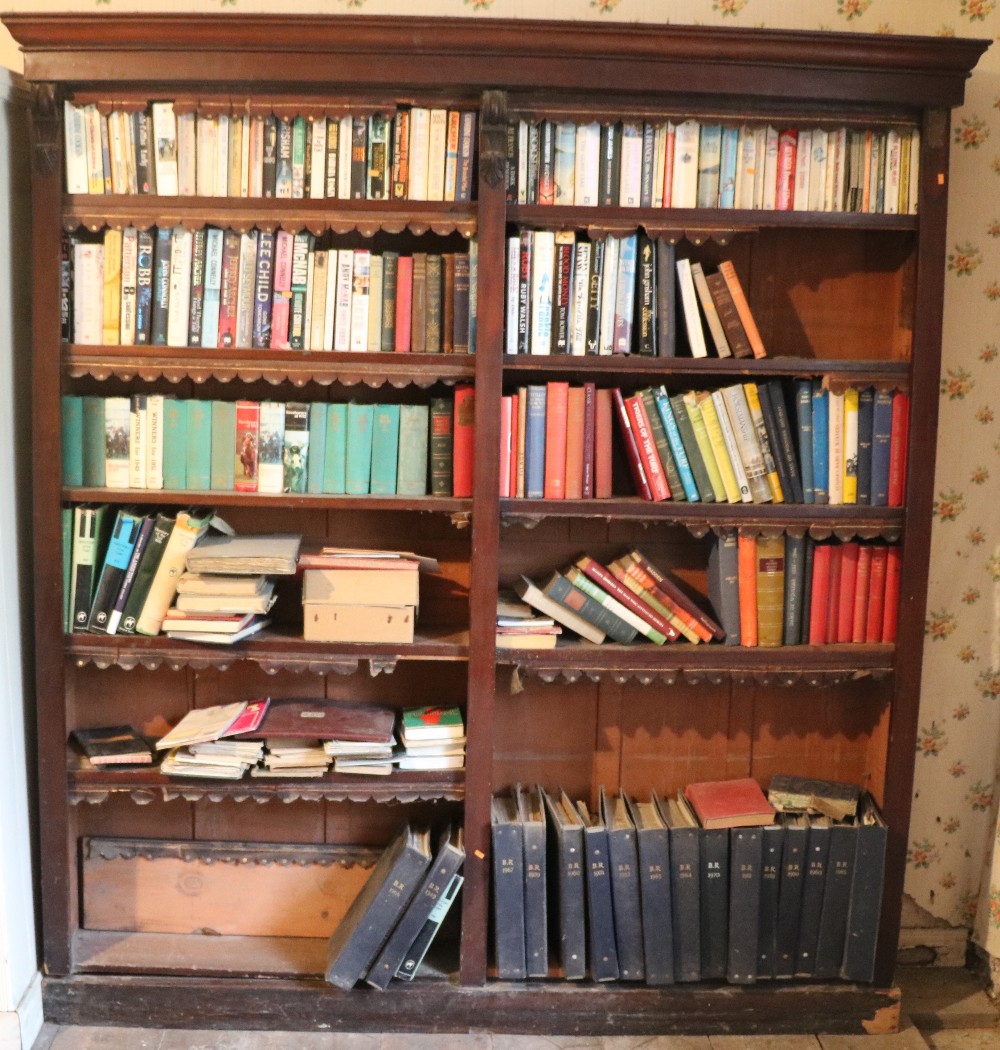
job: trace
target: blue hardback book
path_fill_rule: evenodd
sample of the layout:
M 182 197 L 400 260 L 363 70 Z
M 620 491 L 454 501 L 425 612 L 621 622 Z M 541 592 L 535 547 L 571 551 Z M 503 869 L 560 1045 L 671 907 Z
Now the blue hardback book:
M 821 380 L 813 380 L 812 399 L 812 463 L 814 503 L 827 505 L 829 498 L 829 396 L 827 391 L 821 387 Z
M 815 504 L 813 465 L 812 406 L 812 384 L 809 379 L 797 380 L 795 388 L 798 437 L 799 460 L 804 504 Z
M 654 391 L 654 396 L 657 407 L 687 500 L 691 502 L 700 501 L 700 496 L 669 398 L 665 387 L 661 386 Z
M 309 405 L 309 455 L 307 463 L 307 492 L 316 494 L 324 492 L 326 433 L 328 417 L 326 403 L 314 402 Z
M 727 126 L 722 128 L 719 197 L 719 208 L 733 208 L 735 204 L 735 188 L 738 158 L 739 128 Z
M 878 391 L 874 397 L 871 452 L 871 496 L 870 505 L 875 506 L 887 506 L 888 500 L 889 468 L 893 393 L 886 391 Z
M 533 385 L 528 387 L 525 432 L 525 497 L 531 499 L 543 499 L 544 491 L 546 418 L 547 391 L 545 385 Z

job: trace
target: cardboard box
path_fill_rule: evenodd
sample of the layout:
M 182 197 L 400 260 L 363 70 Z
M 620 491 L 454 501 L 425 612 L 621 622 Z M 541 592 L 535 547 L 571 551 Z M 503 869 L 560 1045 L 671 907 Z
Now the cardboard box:
M 304 639 L 310 641 L 373 643 L 413 643 L 417 608 L 413 606 L 392 606 L 350 605 L 310 602 L 304 604 Z
M 419 606 L 419 573 L 415 565 L 412 569 L 307 569 L 303 575 L 303 602 L 308 603 L 390 606 Z

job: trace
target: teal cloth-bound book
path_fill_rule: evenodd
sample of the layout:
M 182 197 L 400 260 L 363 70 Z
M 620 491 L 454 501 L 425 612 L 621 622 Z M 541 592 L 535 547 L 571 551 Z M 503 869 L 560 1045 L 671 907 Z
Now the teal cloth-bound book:
M 164 402 L 163 486 L 167 490 L 184 490 L 188 487 L 186 459 L 187 443 L 187 401 L 175 398 L 167 398 Z
M 396 486 L 400 425 L 400 404 L 379 404 L 374 407 L 370 492 L 374 495 L 396 495 Z
M 236 406 L 234 402 L 216 400 L 211 403 L 211 467 L 210 488 L 219 491 L 231 491 L 234 487 L 234 475 L 236 431 Z
M 368 494 L 370 483 L 372 456 L 372 436 L 375 406 L 358 404 L 352 402 L 347 405 L 346 482 L 345 489 L 347 494 L 358 495 Z
M 324 455 L 323 492 L 334 494 L 344 494 L 346 490 L 346 467 L 347 405 L 342 403 L 327 405 L 326 444 Z
M 674 414 L 666 388 L 661 386 L 654 391 L 654 398 L 681 481 L 687 500 L 692 502 L 699 501 L 700 495 Z
M 821 387 L 821 380 L 814 380 L 812 392 L 812 463 L 814 504 L 827 504 L 829 500 L 829 421 L 828 412 L 829 396 L 827 391 Z
M 403 496 L 422 496 L 427 494 L 428 482 L 429 407 L 425 405 L 401 405 L 400 409 L 399 442 L 396 487 L 397 494 Z
M 212 402 L 198 399 L 190 399 L 185 402 L 186 441 L 186 486 L 188 490 L 208 490 L 211 486 L 212 419 L 211 412 Z
M 103 487 L 105 483 L 105 468 L 106 464 L 105 449 L 104 397 L 88 395 L 83 397 L 82 412 L 83 484 L 88 487 Z
M 327 404 L 320 402 L 313 402 L 309 407 L 309 445 L 310 449 L 307 466 L 307 492 L 317 494 L 324 492 L 324 483 L 327 419 Z
M 64 395 L 61 400 L 62 406 L 62 485 L 67 486 L 78 486 L 83 484 L 84 467 L 83 446 L 83 401 L 81 396 L 73 395 Z

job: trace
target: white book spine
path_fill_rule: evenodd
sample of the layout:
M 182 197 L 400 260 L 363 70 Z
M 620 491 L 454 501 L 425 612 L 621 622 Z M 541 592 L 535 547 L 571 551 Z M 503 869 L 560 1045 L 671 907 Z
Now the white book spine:
M 842 505 L 844 492 L 844 397 L 842 392 L 838 393 L 831 390 L 828 394 L 827 402 L 828 410 L 828 499 L 830 505 Z
M 340 117 L 339 135 L 337 193 L 338 199 L 351 199 L 351 146 L 353 138 L 353 120 L 351 115 Z
M 167 319 L 167 345 L 173 347 L 188 346 L 190 311 L 191 272 L 193 244 L 193 232 L 178 226 L 174 228 L 171 234 L 170 278 Z
M 260 404 L 259 429 L 258 477 L 258 492 L 279 493 L 283 491 L 283 468 L 282 453 L 284 438 L 285 405 L 281 402 L 265 401 Z
M 164 485 L 163 474 L 164 425 L 165 399 L 163 395 L 151 394 L 146 397 L 146 425 L 145 429 L 146 449 L 146 479 L 145 488 L 151 490 L 162 490 Z
M 730 460 L 738 489 L 740 501 L 746 503 L 752 502 L 752 495 L 743 463 L 738 442 L 727 410 L 725 398 L 720 390 L 714 390 L 711 395 L 712 401 L 715 408 L 726 451 Z
M 129 467 L 128 487 L 135 489 L 147 489 L 147 484 L 148 400 L 145 394 L 135 394 L 130 398 Z
M 74 321 L 74 341 L 79 344 L 98 345 L 103 342 L 103 244 L 85 244 L 74 245 L 74 294 L 73 299 Z
M 574 198 L 576 204 L 589 207 L 597 206 L 599 191 L 600 139 L 600 126 L 596 122 L 578 126 L 576 137 Z
M 123 112 L 121 116 L 123 131 L 127 177 L 127 193 L 134 194 L 139 193 L 136 150 L 135 126 L 133 120 L 133 115 Z
M 134 345 L 136 332 L 138 237 L 137 228 L 129 226 L 124 229 L 122 235 L 121 303 L 120 314 L 120 332 L 119 339 L 120 345 Z
M 354 352 L 365 352 L 367 347 L 368 317 L 370 306 L 370 251 L 364 249 L 354 250 L 354 259 L 350 319 L 350 350 Z
M 85 115 L 83 109 L 67 101 L 64 104 L 64 121 L 67 194 L 87 194 L 89 190 L 87 158 L 87 139 Z
M 693 120 L 687 120 L 677 124 L 675 131 L 674 162 L 672 177 L 671 206 L 675 208 L 695 208 L 697 200 L 700 124 Z
M 578 356 L 586 355 L 586 337 L 590 263 L 592 247 L 590 242 L 582 241 L 575 244 L 574 277 L 571 302 L 571 325 L 570 354 Z
M 126 489 L 130 488 L 130 472 L 129 447 L 131 430 L 130 409 L 130 399 L 126 397 L 106 397 L 104 401 L 105 439 L 105 486 L 109 488 Z
M 367 347 L 368 352 L 381 352 L 382 329 L 383 313 L 382 307 L 383 293 L 384 261 L 382 255 L 372 254 L 369 264 L 369 288 L 370 302 Z
M 763 185 L 763 197 L 761 206 L 763 210 L 774 210 L 776 206 L 777 190 L 779 134 L 778 130 L 772 126 L 766 128 L 765 140 Z
M 310 140 L 311 156 L 309 197 L 313 199 L 321 199 L 325 197 L 326 177 L 327 125 L 325 116 L 312 119 Z
M 198 114 L 196 118 L 196 189 L 197 195 L 206 197 L 215 195 L 216 187 L 216 173 L 218 126 L 216 118 L 205 115 Z
M 524 205 L 527 201 L 527 184 L 529 129 L 526 120 L 520 120 L 518 126 L 518 155 L 517 190 L 517 204 Z
M 125 115 L 116 110 L 111 112 L 107 118 L 108 122 L 111 163 L 112 192 L 116 194 L 127 194 L 128 190 L 126 151 L 121 117 Z
M 639 207 L 641 195 L 642 151 L 642 125 L 626 122 L 622 127 L 621 150 L 618 206 L 623 207 Z
M 194 112 L 176 115 L 177 135 L 177 167 L 178 191 L 181 196 L 192 196 L 196 194 L 196 129 Z
M 832 210 L 836 212 L 844 211 L 844 199 L 847 169 L 847 128 L 840 128 L 836 133 L 836 149 L 834 153 L 834 172 Z
M 430 147 L 430 129 L 431 115 L 430 110 L 420 107 L 413 107 L 410 112 L 410 136 L 408 200 L 428 200 L 428 162 Z
M 690 261 L 682 258 L 676 260 L 676 266 L 682 309 L 692 357 L 701 358 L 709 356 L 698 311 L 697 296 L 693 281 Z
M 520 245 L 519 236 L 508 237 L 507 246 L 506 299 L 505 332 L 505 353 L 510 355 L 518 353 L 518 323 L 519 289 Z
M 743 466 L 752 500 L 756 503 L 770 502 L 773 498 L 767 479 L 767 471 L 756 428 L 744 390 L 740 384 L 723 388 L 721 392 L 724 399 L 729 421 L 733 431 L 740 459 Z
M 330 252 L 323 250 L 315 250 L 312 254 L 314 260 L 310 280 L 311 289 L 309 314 L 310 322 L 308 347 L 312 350 L 321 352 L 324 348 L 324 339 L 327 291 L 328 287 L 327 275 L 330 259 Z
M 252 343 L 257 251 L 257 230 L 241 234 L 239 259 L 236 334 L 236 347 L 251 347 Z
M 920 133 L 917 127 L 912 129 L 910 140 L 910 163 L 908 200 L 906 214 L 916 214 L 918 210 L 920 175 Z
M 800 211 L 808 210 L 811 173 L 813 155 L 812 151 L 813 133 L 811 129 L 804 129 L 799 131 L 796 153 L 796 159 L 793 201 L 793 210 Z
M 105 193 L 104 182 L 104 173 L 101 136 L 102 119 L 95 105 L 91 104 L 84 107 L 85 130 L 87 155 L 88 190 L 89 194 L 101 194 Z
M 897 214 L 899 207 L 900 177 L 900 167 L 902 143 L 900 134 L 897 129 L 890 129 L 886 138 L 886 157 L 884 203 L 884 213 L 889 214 Z
M 447 111 L 443 109 L 431 109 L 429 117 L 429 126 L 427 164 L 427 177 L 426 200 L 439 201 L 444 200 L 445 173 L 445 163 L 447 144 Z
M 244 140 L 247 153 L 247 169 L 248 197 L 259 198 L 263 196 L 263 159 L 264 137 L 264 118 L 260 115 L 256 115 L 249 118 L 249 136 L 244 126 Z
M 221 286 L 221 275 L 223 244 L 223 230 L 209 226 L 206 233 L 206 250 L 201 341 L 201 345 L 206 348 L 217 348 L 218 338 Z
M 754 128 L 744 124 L 740 130 L 737 148 L 737 162 L 736 183 L 734 197 L 736 208 L 749 210 L 753 208 L 753 193 L 756 163 L 755 142 Z
M 602 275 L 598 354 L 609 355 L 614 352 L 614 322 L 617 291 L 620 245 L 620 239 L 610 234 L 605 239 L 604 263 Z
M 237 196 L 235 188 L 231 189 L 229 185 L 230 159 L 229 153 L 230 143 L 230 117 L 225 114 L 220 114 L 217 119 L 217 143 L 215 167 L 216 171 L 214 195 L 218 197 Z
M 352 294 L 354 259 L 354 250 L 347 249 L 338 251 L 336 309 L 334 351 L 350 351 L 351 341 Z
M 251 195 L 251 183 L 252 175 L 251 162 L 252 158 L 251 145 L 251 118 L 247 113 L 239 118 L 242 126 L 240 141 L 241 152 L 240 163 L 240 181 L 238 191 L 239 197 L 246 198 Z M 234 187 L 230 187 L 230 194 L 234 195 L 237 191 Z
M 553 307 L 553 294 L 555 251 L 555 234 L 550 231 L 535 231 L 532 264 L 531 313 L 531 328 L 530 351 L 532 355 L 546 355 L 551 353 L 551 338 Z
M 666 159 L 666 150 L 668 130 L 668 125 L 664 123 L 655 126 L 654 133 L 654 162 L 652 196 L 652 208 L 663 208 L 663 195 Z
M 753 195 L 753 209 L 760 210 L 764 207 L 764 185 L 767 144 L 767 127 L 759 126 L 754 129 L 754 147 L 755 157 Z
M 807 203 L 808 211 L 824 211 L 824 199 L 827 174 L 828 132 L 822 129 L 814 129 L 812 133 L 812 156 Z

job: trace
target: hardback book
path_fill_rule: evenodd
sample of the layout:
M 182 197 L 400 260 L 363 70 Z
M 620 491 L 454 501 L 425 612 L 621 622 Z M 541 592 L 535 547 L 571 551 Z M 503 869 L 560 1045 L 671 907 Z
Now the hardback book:
M 516 784 L 513 790 L 523 842 L 523 857 L 526 973 L 528 977 L 544 977 L 548 975 L 548 927 L 547 910 L 546 819 L 543 801 L 539 787 L 529 788 Z
M 814 977 L 826 880 L 831 827 L 827 817 L 809 817 L 807 843 L 803 863 L 803 883 L 798 944 L 796 953 L 795 976 Z
M 690 270 L 696 294 L 716 353 L 719 358 L 726 358 L 736 356 L 730 346 L 727 336 L 727 332 L 715 303 L 715 300 L 710 289 L 701 263 L 696 261 L 690 263 Z
M 370 486 L 369 490 L 372 494 L 391 495 L 396 494 L 396 485 L 400 422 L 400 404 L 379 404 L 374 407 L 374 413 L 372 433 L 372 452 Z
M 874 387 L 869 386 L 861 389 L 858 393 L 857 424 L 856 503 L 870 506 L 872 494 L 872 448 L 875 394 Z
M 156 519 L 153 515 L 147 515 L 142 520 L 125 573 L 107 621 L 106 634 L 116 634 L 122 619 L 126 605 L 137 580 L 139 568 L 142 562 L 154 530 Z
M 775 647 L 783 644 L 784 632 L 786 560 L 785 556 L 786 536 L 780 535 L 763 535 L 756 538 L 756 593 L 757 645 L 764 647 Z
M 829 391 L 822 386 L 822 380 L 817 379 L 812 382 L 812 478 L 813 502 L 817 504 L 830 504 L 829 478 L 829 449 L 830 441 L 829 418 Z
M 432 398 L 430 404 L 430 431 L 429 442 L 431 495 L 447 497 L 453 495 L 453 467 L 454 411 L 452 398 Z
M 785 502 L 803 503 L 803 486 L 796 455 L 792 429 L 790 425 L 783 390 L 779 380 L 758 384 L 748 384 L 756 387 L 758 397 L 771 450 L 774 457 Z
M 769 433 L 757 384 L 747 381 L 742 386 L 764 464 L 765 474 L 773 502 L 780 503 L 785 501 L 785 492 L 781 478 L 783 471 L 779 471 L 778 458 Z M 776 425 L 772 423 L 772 429 L 776 430 Z M 791 498 L 791 488 L 789 488 L 789 498 Z M 768 407 L 770 412 L 770 403 L 768 398 Z
M 587 640 L 599 643 L 607 636 L 623 644 L 627 644 L 634 640 L 638 632 L 636 628 L 622 619 L 595 599 L 575 586 L 562 574 L 555 571 L 541 589 L 543 595 L 562 608 L 560 612 L 549 607 L 549 614 Z M 544 611 L 539 604 L 540 611 Z
M 614 388 L 611 393 L 615 413 L 630 469 L 637 494 L 648 500 L 653 500 L 652 490 L 647 477 L 643 459 L 639 450 L 638 442 L 628 409 L 620 388 Z
M 814 483 L 813 448 L 813 414 L 812 381 L 808 379 L 795 380 L 795 397 L 797 440 L 803 497 L 804 504 L 812 504 L 816 503 Z M 776 405 L 776 400 L 772 399 L 772 403 Z
M 805 565 L 807 545 L 812 542 L 811 538 L 786 533 L 784 540 L 784 579 L 782 645 L 798 645 L 801 639 L 805 592 Z
M 711 454 L 711 461 L 703 450 L 707 462 L 713 464 L 720 483 L 722 497 L 717 493 L 717 502 L 740 503 L 744 494 L 750 502 L 749 488 L 742 489 L 738 481 L 733 460 L 727 447 L 725 434 L 713 394 L 707 391 L 691 392 L 699 411 L 697 416 L 692 415 L 692 422 L 696 429 L 696 437 L 699 441 L 699 447 L 703 447 L 698 432 L 696 419 L 700 418 L 704 433 L 704 440 Z M 740 473 L 745 476 L 740 465 Z
M 880 390 L 875 393 L 873 409 L 871 463 L 871 497 L 870 501 L 872 506 L 888 506 L 889 492 L 892 424 L 894 397 L 893 392 Z
M 709 355 L 700 316 L 696 289 L 694 283 L 690 260 L 681 258 L 676 260 L 676 268 L 679 291 L 689 349 L 692 357 L 703 358 Z
M 650 418 L 640 393 L 624 399 L 625 408 L 638 455 L 641 459 L 642 471 L 650 491 L 651 500 L 658 501 L 671 498 L 672 492 L 668 482 L 660 452 L 657 446 Z
M 617 980 L 620 972 L 617 949 L 607 828 L 599 812 L 591 813 L 584 801 L 578 800 L 575 805 L 583 826 L 585 876 L 587 891 L 587 919 L 590 975 L 592 980 L 599 981 Z
M 708 564 L 708 582 L 709 598 L 716 617 L 725 632 L 724 645 L 740 645 L 741 639 L 738 545 L 738 534 L 736 529 L 723 529 L 710 548 Z
M 807 812 L 823 815 L 833 820 L 854 819 L 857 814 L 861 792 L 856 784 L 794 776 L 786 774 L 776 774 L 772 777 L 768 790 L 768 799 L 779 812 Z
M 741 631 L 740 644 L 744 646 L 757 646 L 759 641 L 756 589 L 757 575 L 757 537 L 751 534 L 740 533 L 737 538 L 738 592 Z
M 589 596 L 652 642 L 661 646 L 667 641 L 666 635 L 657 628 L 652 626 L 645 618 L 637 614 L 589 577 L 579 566 L 575 565 L 567 569 L 565 575 L 569 582 Z M 628 592 L 635 601 L 640 601 Z M 677 633 L 671 628 L 672 635 Z
M 546 387 L 544 465 L 543 497 L 547 499 L 563 499 L 566 495 L 566 455 L 569 384 L 565 382 L 549 382 Z
M 700 833 L 695 816 L 682 798 L 660 801 L 660 813 L 669 830 L 671 895 L 673 904 L 672 915 L 672 929 L 674 953 L 674 976 L 677 983 L 701 980 L 701 892 Z
M 413 743 L 460 739 L 464 737 L 465 731 L 461 710 L 456 707 L 423 706 L 404 709 L 401 717 L 400 732 L 402 742 L 408 746 Z
M 106 397 L 104 404 L 105 487 L 124 489 L 130 488 L 130 441 L 131 421 L 130 416 L 131 406 L 129 397 Z
M 784 827 L 784 839 L 781 868 L 776 930 L 776 947 L 774 977 L 785 978 L 795 976 L 802 901 L 803 875 L 808 837 L 808 820 L 803 816 L 782 814 L 780 820 Z
M 367 983 L 384 991 L 403 964 L 414 943 L 455 877 L 461 869 L 465 855 L 462 827 L 446 828 L 439 837 L 437 851 L 432 862 L 415 894 L 366 974 Z
M 661 813 L 661 806 L 655 794 L 647 801 L 628 799 L 630 813 L 636 832 L 638 857 L 645 981 L 650 985 L 661 985 L 674 983 L 674 962 L 669 831 Z
M 175 595 L 177 580 L 184 569 L 188 553 L 207 530 L 213 515 L 213 511 L 203 508 L 178 513 L 157 565 L 140 611 L 136 617 L 135 631 L 140 634 L 155 635 L 159 633 L 165 615 Z M 126 625 L 127 616 L 123 621 L 123 629 Z
M 92 633 L 107 634 L 108 623 L 127 571 L 136 542 L 145 517 L 133 508 L 120 508 L 117 512 L 105 552 L 102 566 L 98 575 L 86 628 Z
M 491 807 L 491 837 L 493 856 L 493 911 L 495 959 L 498 977 L 505 980 L 520 980 L 527 976 L 525 944 L 524 857 L 524 841 L 516 802 L 513 796 L 500 794 L 493 797 Z
M 759 827 L 733 828 L 730 835 L 730 845 L 727 980 L 734 984 L 750 984 L 756 981 L 758 968 L 762 849 L 764 830 Z
M 853 823 L 834 822 L 829 830 L 829 847 L 826 859 L 826 876 L 818 932 L 813 975 L 818 979 L 832 979 L 838 977 L 843 956 L 858 834 L 858 829 Z
M 757 782 L 752 777 L 732 780 L 704 782 L 689 784 L 683 792 L 703 828 L 751 827 L 773 823 L 776 812 Z
M 429 831 L 424 828 L 415 828 L 406 823 L 386 848 L 360 892 L 331 936 L 328 946 L 326 977 L 328 982 L 346 991 L 364 977 L 418 890 L 432 858 Z
M 586 919 L 585 888 L 586 884 L 583 824 L 580 815 L 564 791 L 551 795 L 539 788 L 549 820 L 548 839 L 549 844 L 548 869 L 555 877 L 554 888 L 557 904 L 557 923 L 554 928 L 558 931 L 559 956 L 564 978 L 568 980 L 579 980 L 586 976 Z
M 676 355 L 676 296 L 677 284 L 674 276 L 676 272 L 676 247 L 663 238 L 658 238 L 655 243 L 656 257 L 655 273 L 656 277 L 655 289 L 656 303 L 656 356 L 671 357 Z
M 758 917 L 758 948 L 756 974 L 758 978 L 773 979 L 775 975 L 777 939 L 778 910 L 784 836 L 784 828 L 777 824 L 764 826 L 761 830 L 762 846 Z
M 903 505 L 905 493 L 907 470 L 907 453 L 909 441 L 909 421 L 910 395 L 897 390 L 893 397 L 890 429 L 889 474 L 887 493 L 887 506 L 898 507 Z
M 663 616 L 633 593 L 629 588 L 618 581 L 613 573 L 589 556 L 583 555 L 573 564 L 576 568 L 639 619 L 640 624 L 635 625 L 643 632 L 650 627 L 668 640 L 676 641 L 680 634 Z M 624 617 L 628 622 L 630 617 Z
M 399 445 L 397 468 L 396 491 L 400 496 L 424 496 L 428 490 L 429 407 L 425 405 L 405 405 L 400 406 Z
M 460 385 L 455 387 L 454 400 L 452 496 L 468 498 L 472 496 L 473 481 L 475 420 L 475 388 L 470 385 Z
M 724 409 L 733 438 L 736 454 L 735 459 L 730 452 L 730 459 L 738 460 L 743 470 L 751 500 L 756 503 L 771 502 L 773 497 L 761 445 L 744 387 L 739 383 L 718 390 L 719 398 L 713 397 L 722 424 Z M 741 498 L 746 501 L 740 477 Z M 724 437 L 728 432 L 723 424 Z M 720 398 L 724 404 L 720 407 L 718 403 Z M 727 449 L 731 446 L 727 438 Z
M 874 800 L 866 793 L 862 800 L 856 830 L 857 839 L 843 959 L 839 975 L 846 980 L 871 982 L 874 977 L 875 951 L 882 903 L 886 847 L 888 828 Z
M 611 883 L 616 945 L 619 964 L 619 980 L 642 981 L 645 975 L 640 887 L 640 873 L 636 830 L 630 815 L 626 798 L 620 794 L 609 799 L 602 786 L 599 793 L 600 816 L 607 831 L 609 871 Z
M 726 828 L 707 828 L 703 826 L 700 831 L 700 877 L 701 979 L 722 979 L 726 976 L 728 960 L 729 850 L 729 834 Z
M 724 277 L 755 358 L 761 358 L 766 356 L 766 350 L 751 311 L 744 291 L 734 266 L 730 260 L 725 260 L 719 264 L 719 271 Z
M 636 566 L 651 577 L 657 589 L 663 598 L 688 617 L 688 623 L 705 642 L 713 638 L 720 641 L 724 640 L 725 632 L 717 621 L 707 614 L 671 577 L 669 573 L 656 565 L 637 548 L 633 548 L 630 555 Z
M 72 736 L 92 764 L 100 767 L 112 765 L 150 765 L 153 760 L 153 750 L 147 740 L 130 725 L 118 725 L 106 727 L 82 728 L 73 730 Z

